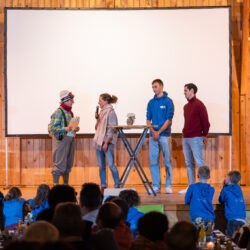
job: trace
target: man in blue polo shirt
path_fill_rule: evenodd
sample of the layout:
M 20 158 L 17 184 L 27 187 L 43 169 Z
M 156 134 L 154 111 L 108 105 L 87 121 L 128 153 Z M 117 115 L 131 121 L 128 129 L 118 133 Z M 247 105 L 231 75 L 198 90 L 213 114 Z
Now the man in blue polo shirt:
M 174 113 L 174 106 L 172 100 L 168 96 L 168 95 L 163 89 L 163 82 L 159 79 L 155 79 L 152 83 L 152 88 L 155 95 L 149 102 L 147 108 L 147 125 L 156 125 L 158 126 L 150 129 L 150 135 L 149 154 L 151 163 L 150 168 L 153 184 L 153 189 L 156 193 L 160 192 L 161 182 L 159 162 L 160 147 L 162 151 L 164 158 L 164 162 L 166 173 L 166 183 L 165 187 L 166 193 L 172 193 L 172 174 L 173 174 L 168 144 L 169 138 L 171 134 L 171 126 L 172 120 Z

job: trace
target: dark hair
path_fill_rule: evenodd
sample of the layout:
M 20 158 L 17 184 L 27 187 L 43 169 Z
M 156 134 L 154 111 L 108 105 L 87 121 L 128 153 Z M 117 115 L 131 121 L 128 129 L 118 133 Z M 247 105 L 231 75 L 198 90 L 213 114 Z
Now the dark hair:
M 125 221 L 127 218 L 128 213 L 129 209 L 129 207 L 126 201 L 118 197 L 116 197 L 111 201 L 113 202 L 120 207 L 122 211 L 121 215 L 121 219 Z
M 83 231 L 84 229 L 84 225 L 81 217 L 81 213 L 79 205 L 76 204 L 71 202 L 65 202 L 57 205 L 55 209 L 52 222 L 56 226 L 60 233 L 60 237 L 73 236 L 82 236 Z
M 209 179 L 210 177 L 210 169 L 206 166 L 202 166 L 198 168 L 198 178 L 205 179 Z
M 48 197 L 50 190 L 49 186 L 46 184 L 42 184 L 37 188 L 37 192 L 36 196 L 33 201 L 31 205 L 32 209 L 39 207 L 42 203 L 43 202 L 49 199 L 48 198 Z
M 7 201 L 12 200 L 19 199 L 21 198 L 22 194 L 21 190 L 17 187 L 12 187 L 8 192 L 6 196 L 5 195 L 5 200 Z
M 57 185 L 53 187 L 49 193 L 48 197 L 48 201 L 50 208 L 54 209 L 56 206 L 58 204 L 62 202 L 76 202 L 76 193 L 74 188 L 68 185 Z
M 172 228 L 170 232 L 167 235 L 166 242 L 168 246 L 172 249 L 179 250 L 184 250 L 188 249 L 191 250 L 196 249 L 196 244 L 198 240 L 198 232 L 195 226 L 190 222 L 184 221 L 180 221 L 182 222 L 177 222 Z
M 114 103 L 116 103 L 118 99 L 115 95 L 112 95 L 111 97 L 111 95 L 107 93 L 104 93 L 99 96 L 104 100 L 102 101 L 107 101 L 109 104 Z
M 138 224 L 138 228 L 139 234 L 143 236 L 152 241 L 162 240 L 164 239 L 164 235 L 168 230 L 168 219 L 166 215 L 158 212 L 149 212 L 139 219 Z
M 189 84 L 185 84 L 184 87 L 186 87 L 190 90 L 193 89 L 195 95 L 197 93 L 198 89 L 196 85 L 192 83 L 187 83 Z
M 114 229 L 117 226 L 121 219 L 121 209 L 119 206 L 112 202 L 107 202 L 103 204 L 99 210 L 96 221 L 98 225 L 99 224 L 100 224 L 102 228 L 110 228 Z
M 155 83 L 157 83 L 162 86 L 164 85 L 162 80 L 160 79 L 156 79 L 152 81 L 152 85 Z
M 228 174 L 229 177 L 232 184 L 238 184 L 238 183 L 241 179 L 241 173 L 239 171 L 233 170 L 234 171 L 230 171 Z
M 80 194 L 80 200 L 81 204 L 90 209 L 94 209 L 98 208 L 101 203 L 101 192 L 100 188 L 97 184 L 93 183 L 86 183 L 82 185 L 82 188 Z
M 119 193 L 119 197 L 127 202 L 128 206 L 130 207 L 134 206 L 138 206 L 140 202 L 140 198 L 138 194 L 135 190 L 131 190 L 127 189 L 129 190 L 123 190 Z

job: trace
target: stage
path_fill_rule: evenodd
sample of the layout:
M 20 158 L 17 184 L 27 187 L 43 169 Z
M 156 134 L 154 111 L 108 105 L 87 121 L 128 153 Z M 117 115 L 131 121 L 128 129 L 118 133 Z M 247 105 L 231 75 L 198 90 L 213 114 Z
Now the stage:
M 178 194 L 178 191 L 183 190 L 186 186 L 173 186 L 173 194 L 165 194 L 165 189 L 162 185 L 161 192 L 156 195 L 158 196 L 148 195 L 146 191 L 142 185 L 138 185 L 134 186 L 126 185 L 125 188 L 135 188 L 139 195 L 141 199 L 141 205 L 145 205 L 164 204 L 164 213 L 168 216 L 170 227 L 178 221 L 183 220 L 189 220 L 189 206 L 184 204 L 184 199 L 185 195 Z M 220 195 L 221 186 L 217 185 L 219 186 L 215 186 L 215 194 L 213 200 L 213 206 L 215 211 L 216 217 L 215 224 L 215 228 L 220 230 L 224 233 L 226 223 L 223 207 L 218 201 L 219 193 Z M 241 186 L 242 189 L 246 206 L 247 216 L 247 224 L 250 224 L 250 186 Z M 33 198 L 36 194 L 37 187 L 30 187 L 26 186 L 24 187 L 18 187 L 21 189 L 24 199 L 28 199 Z M 77 197 L 79 200 L 80 189 L 81 191 L 81 186 L 73 186 L 77 193 Z M 0 187 L 0 191 L 4 192 L 4 196 L 8 191 L 8 188 L 4 187 Z

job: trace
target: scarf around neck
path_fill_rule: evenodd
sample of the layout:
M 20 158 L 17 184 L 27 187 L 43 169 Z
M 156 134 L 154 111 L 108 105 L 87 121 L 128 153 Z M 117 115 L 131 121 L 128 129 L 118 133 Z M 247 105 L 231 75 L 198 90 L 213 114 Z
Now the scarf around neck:
M 105 135 L 106 135 L 107 125 L 108 117 L 111 110 L 113 110 L 113 106 L 110 104 L 106 104 L 101 110 L 99 117 L 98 126 L 97 124 L 96 132 L 94 137 L 94 141 L 98 149 L 101 149 L 104 139 Z
M 74 117 L 74 115 L 72 111 L 71 112 L 72 109 L 73 108 L 66 105 L 63 103 L 61 103 L 60 106 L 67 111 L 70 112 L 72 117 Z

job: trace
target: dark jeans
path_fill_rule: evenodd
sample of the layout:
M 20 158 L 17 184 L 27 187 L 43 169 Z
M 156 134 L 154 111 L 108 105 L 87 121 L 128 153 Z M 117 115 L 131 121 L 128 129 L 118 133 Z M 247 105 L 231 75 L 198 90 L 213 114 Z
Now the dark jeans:
M 237 227 L 240 227 L 245 224 L 244 222 L 236 220 L 230 220 L 232 221 L 228 221 L 227 226 L 227 234 L 231 239 L 232 237 L 234 232 Z

